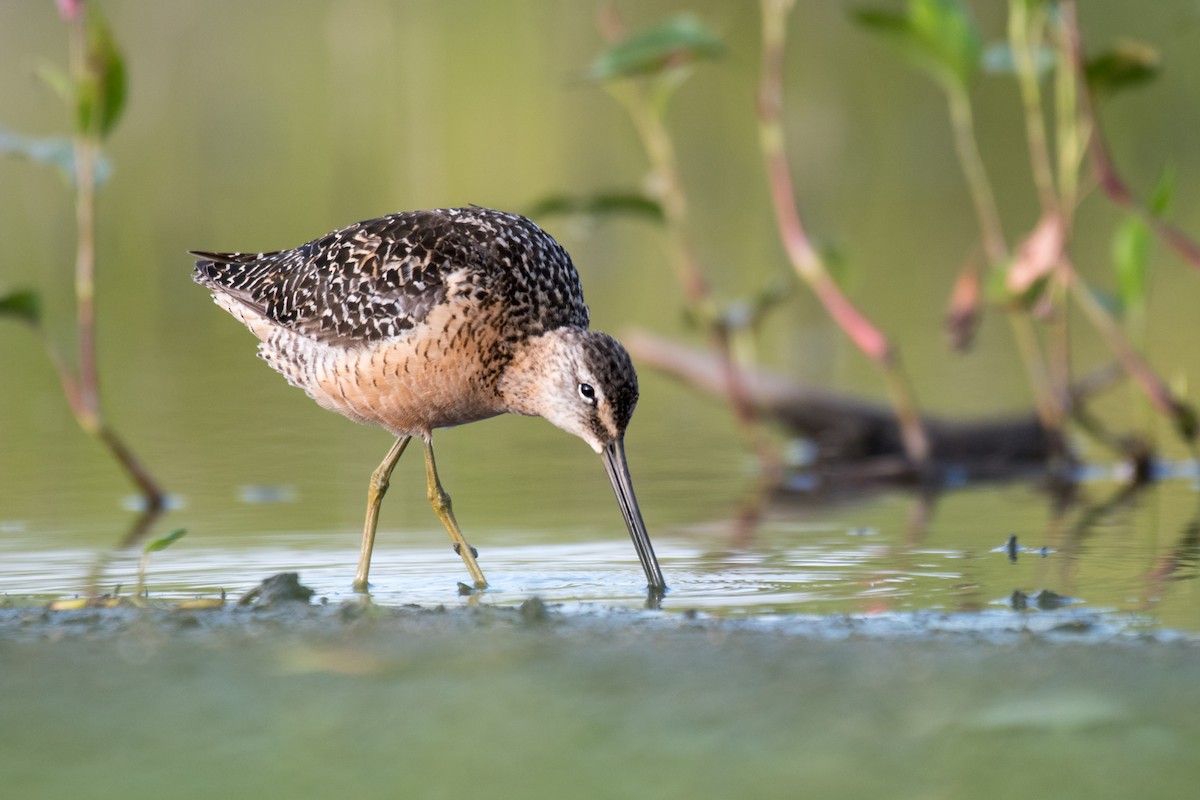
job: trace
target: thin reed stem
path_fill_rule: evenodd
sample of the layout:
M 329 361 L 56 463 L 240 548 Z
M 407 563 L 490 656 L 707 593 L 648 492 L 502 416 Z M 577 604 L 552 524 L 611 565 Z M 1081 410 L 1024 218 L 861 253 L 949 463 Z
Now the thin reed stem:
M 1008 258 L 1008 250 L 992 187 L 978 149 L 973 113 L 969 97 L 965 90 L 953 85 L 947 85 L 947 95 L 951 124 L 956 152 L 970 193 L 980 227 L 985 256 L 992 266 L 1000 265 Z
M 74 281 L 76 308 L 78 375 L 73 377 L 55 348 L 48 347 L 69 404 L 81 428 L 101 442 L 139 488 L 148 511 L 156 511 L 164 507 L 166 497 L 157 482 L 105 420 L 101 406 L 97 350 L 95 305 L 96 267 L 95 247 L 96 165 L 101 144 L 94 113 L 91 128 L 78 130 L 74 138 L 76 247 Z M 78 85 L 87 79 L 88 70 L 86 10 L 69 20 L 70 65 Z

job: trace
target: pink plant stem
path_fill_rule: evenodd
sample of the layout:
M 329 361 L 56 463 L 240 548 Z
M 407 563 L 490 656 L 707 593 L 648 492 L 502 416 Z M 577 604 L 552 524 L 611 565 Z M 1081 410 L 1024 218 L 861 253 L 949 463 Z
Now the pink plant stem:
M 902 432 L 906 453 L 913 464 L 925 464 L 929 458 L 929 444 L 909 385 L 899 366 L 899 360 L 890 342 L 851 302 L 833 280 L 806 233 L 795 202 L 795 191 L 785 147 L 782 123 L 783 71 L 786 37 L 786 21 L 793 4 L 792 0 L 762 0 L 763 34 L 762 76 L 758 101 L 760 139 L 772 202 L 783 246 L 796 272 L 812 289 L 835 322 L 861 351 L 880 367 Z

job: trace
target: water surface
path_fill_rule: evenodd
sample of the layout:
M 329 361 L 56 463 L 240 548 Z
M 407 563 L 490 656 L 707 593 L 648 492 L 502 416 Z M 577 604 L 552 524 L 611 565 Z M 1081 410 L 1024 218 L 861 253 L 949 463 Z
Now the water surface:
M 917 611 L 1038 613 L 1063 606 L 1101 612 L 1132 626 L 1200 631 L 1196 578 L 1200 558 L 1195 487 L 1176 480 L 1126 496 L 1119 485 L 1099 483 L 1083 487 L 1088 498 L 1066 512 L 1053 513 L 1051 499 L 1026 486 L 957 491 L 931 503 L 900 492 L 834 507 L 791 501 L 767 506 L 761 525 L 748 529 L 731 515 L 657 526 L 654 541 L 671 589 L 661 607 L 669 611 L 700 610 L 723 615 L 846 614 Z M 466 574 L 431 514 L 424 527 L 381 529 L 372 568 L 372 599 L 389 605 L 518 604 L 534 594 L 551 603 L 640 607 L 645 602 L 644 577 L 614 509 L 601 504 L 583 523 L 567 521 L 557 529 L 480 527 L 471 534 L 492 587 L 481 596 L 467 600 L 455 588 Z M 152 555 L 147 588 L 162 599 L 241 594 L 275 571 L 295 571 L 322 598 L 335 602 L 355 597 L 349 586 L 357 559 L 358 529 L 254 529 L 223 533 L 187 508 L 171 512 L 160 528 L 191 522 L 197 527 L 170 549 Z M 52 547 L 20 521 L 8 521 L 0 555 L 0 584 L 8 595 L 50 597 L 82 592 L 107 548 L 78 544 Z M 112 556 L 103 567 L 101 590 L 127 594 L 137 582 L 138 547 Z M 263 510 L 252 504 L 242 510 L 246 521 L 306 513 L 303 497 L 297 495 Z

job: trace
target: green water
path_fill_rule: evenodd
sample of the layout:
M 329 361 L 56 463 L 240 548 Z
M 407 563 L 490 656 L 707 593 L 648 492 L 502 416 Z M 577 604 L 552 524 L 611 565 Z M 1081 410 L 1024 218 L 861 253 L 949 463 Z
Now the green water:
M 1198 738 L 1195 645 L 1091 639 L 1086 645 L 1013 630 L 961 639 L 932 632 L 879 636 L 885 625 L 741 629 L 698 622 L 676 625 L 626 617 L 521 624 L 444 614 L 359 621 L 334 632 L 298 634 L 295 618 L 261 619 L 245 633 L 213 635 L 202 618 L 189 624 L 135 623 L 121 633 L 92 640 L 82 619 L 67 623 L 57 642 L 0 643 L 7 678 L 0 702 L 0 777 L 11 796 L 34 799 L 66 796 L 199 798 L 216 796 L 503 797 L 859 797 L 1102 798 L 1190 796 L 1199 774 L 1193 751 Z

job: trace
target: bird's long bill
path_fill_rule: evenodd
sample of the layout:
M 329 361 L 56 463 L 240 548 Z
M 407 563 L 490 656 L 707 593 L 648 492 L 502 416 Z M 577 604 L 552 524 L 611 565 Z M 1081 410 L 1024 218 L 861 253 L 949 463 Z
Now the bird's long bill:
M 602 450 L 601 455 L 634 545 L 646 575 L 649 589 L 653 592 L 661 594 L 667 588 L 636 499 L 627 465 L 624 449 L 623 439 L 617 439 Z

